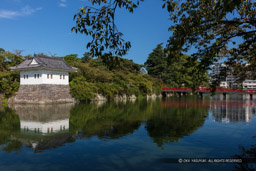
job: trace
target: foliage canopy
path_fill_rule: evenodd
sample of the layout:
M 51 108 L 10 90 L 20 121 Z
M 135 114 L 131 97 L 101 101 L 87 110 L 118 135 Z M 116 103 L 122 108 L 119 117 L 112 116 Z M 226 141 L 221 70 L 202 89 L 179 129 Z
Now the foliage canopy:
M 193 0 L 163 0 L 163 8 L 166 8 L 170 14 L 170 19 L 172 26 L 168 29 L 172 33 L 168 41 L 168 49 L 174 54 L 187 51 L 193 48 L 196 52 L 191 56 L 200 63 L 199 69 L 204 70 L 209 69 L 209 66 L 223 57 L 225 57 L 230 65 L 241 64 L 245 62 L 249 63 L 251 67 L 242 67 L 251 71 L 255 69 L 256 41 L 256 2 L 252 0 L 209 0 L 205 1 Z M 76 26 L 72 28 L 72 31 L 83 33 L 92 37 L 92 39 L 87 45 L 92 55 L 97 56 L 103 56 L 107 49 L 109 49 L 109 53 L 121 56 L 127 53 L 131 45 L 122 38 L 122 33 L 117 30 L 114 18 L 116 8 L 124 8 L 130 12 L 138 7 L 140 0 L 87 0 L 92 2 L 92 6 L 81 7 L 78 14 L 73 17 L 76 22 Z

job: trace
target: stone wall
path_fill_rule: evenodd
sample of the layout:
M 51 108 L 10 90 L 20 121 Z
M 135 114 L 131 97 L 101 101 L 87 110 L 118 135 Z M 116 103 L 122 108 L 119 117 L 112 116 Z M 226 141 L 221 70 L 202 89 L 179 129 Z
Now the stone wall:
M 69 85 L 52 85 L 45 84 L 41 85 L 20 85 L 19 90 L 13 97 L 9 99 L 9 103 L 16 103 L 24 104 L 22 103 L 36 104 L 40 104 L 59 103 L 74 103 L 75 99 L 70 95 L 70 90 Z

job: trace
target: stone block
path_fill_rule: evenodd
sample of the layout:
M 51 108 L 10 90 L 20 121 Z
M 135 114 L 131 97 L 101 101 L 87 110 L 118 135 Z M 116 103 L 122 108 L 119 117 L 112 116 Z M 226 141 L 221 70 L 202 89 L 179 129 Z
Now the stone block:
M 23 103 L 38 104 L 57 103 L 74 103 L 75 99 L 70 95 L 70 90 L 69 85 L 54 85 L 47 84 L 43 85 L 20 85 L 19 90 L 16 94 L 16 95 L 9 99 L 9 103 Z

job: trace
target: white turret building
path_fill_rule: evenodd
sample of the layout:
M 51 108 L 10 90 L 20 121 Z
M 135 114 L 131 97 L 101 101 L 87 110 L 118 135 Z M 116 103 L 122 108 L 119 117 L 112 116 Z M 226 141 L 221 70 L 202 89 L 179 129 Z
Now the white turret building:
M 69 72 L 74 72 L 78 70 L 70 66 L 61 58 L 54 58 L 46 56 L 38 55 L 34 55 L 34 57 L 27 59 L 20 64 L 14 67 L 9 68 L 13 71 L 20 71 L 20 85 L 19 90 L 15 96 L 8 101 L 14 103 L 55 103 L 74 102 L 74 99 L 71 97 L 69 87 Z

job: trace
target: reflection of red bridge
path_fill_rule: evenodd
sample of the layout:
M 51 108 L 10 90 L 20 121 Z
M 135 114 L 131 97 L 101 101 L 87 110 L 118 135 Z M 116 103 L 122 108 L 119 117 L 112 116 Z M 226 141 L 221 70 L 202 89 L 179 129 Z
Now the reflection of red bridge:
M 227 101 L 218 100 L 194 101 L 190 100 L 186 101 L 168 100 L 167 101 L 163 101 L 161 102 L 161 106 L 165 108 L 168 107 L 185 107 L 183 108 L 192 107 L 205 107 L 207 108 L 212 106 L 213 107 L 226 107 L 233 108 L 250 107 L 256 107 L 256 102 L 252 101 L 237 100 Z
M 256 94 L 256 90 L 252 89 L 233 89 L 221 88 L 217 88 L 215 92 L 216 93 L 222 93 L 225 98 L 226 96 L 226 94 L 249 94 L 251 99 L 252 99 L 253 94 Z M 185 93 L 192 92 L 192 89 L 190 88 L 161 88 L 161 90 L 163 93 L 170 92 L 177 92 L 180 97 L 181 95 L 181 93 Z M 210 88 L 198 88 L 197 91 L 202 98 L 203 94 L 204 93 L 209 93 L 213 90 Z

